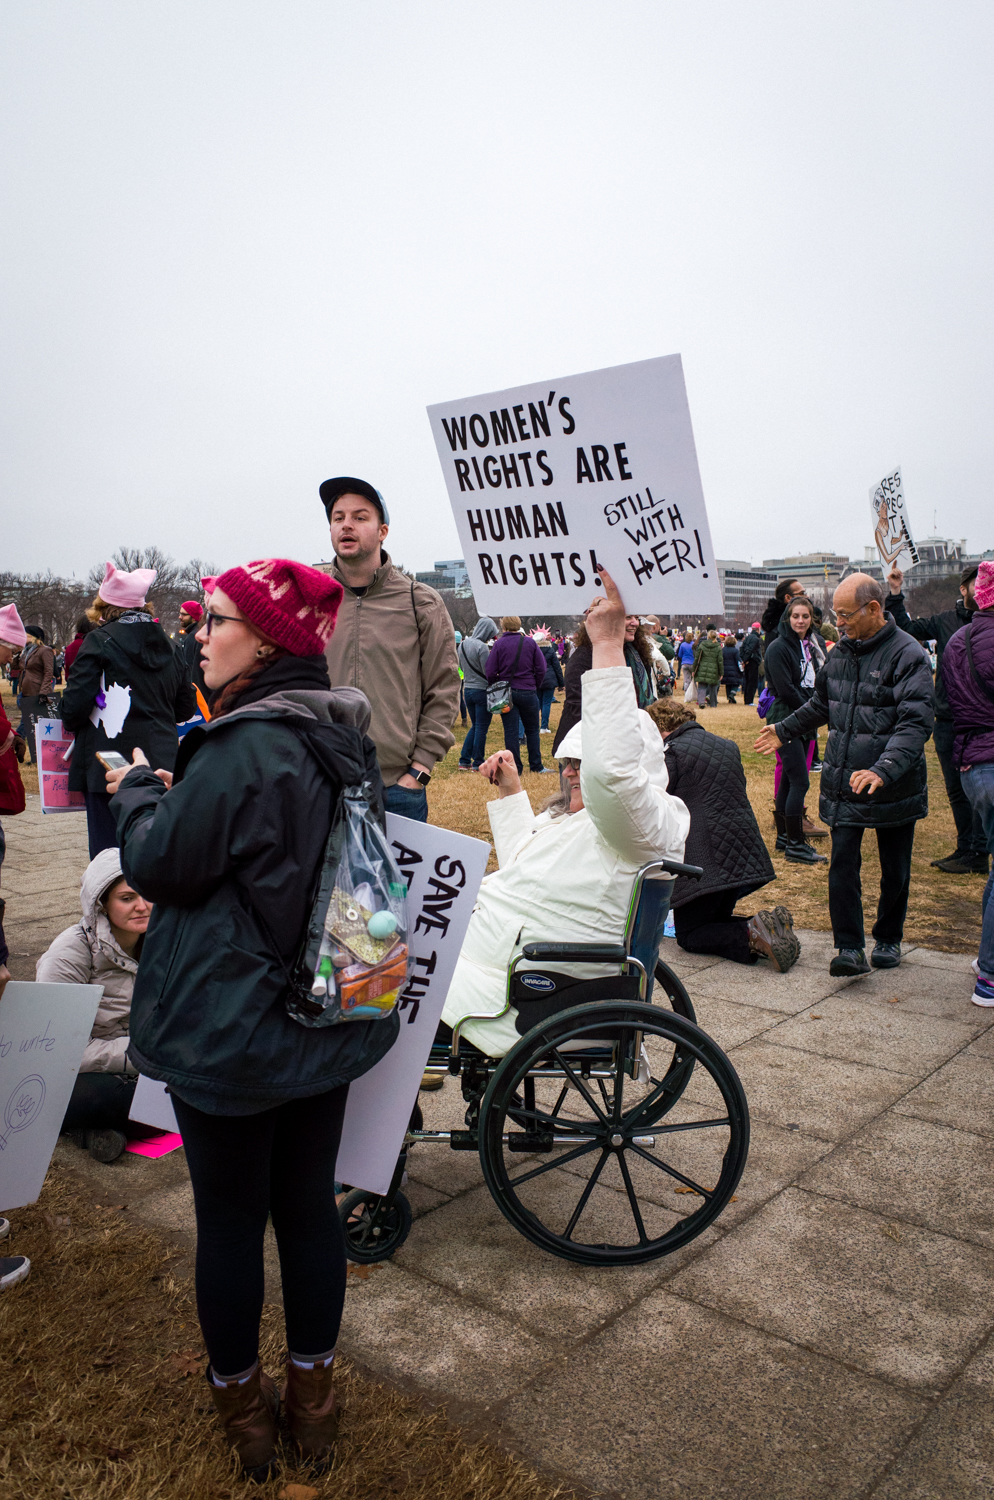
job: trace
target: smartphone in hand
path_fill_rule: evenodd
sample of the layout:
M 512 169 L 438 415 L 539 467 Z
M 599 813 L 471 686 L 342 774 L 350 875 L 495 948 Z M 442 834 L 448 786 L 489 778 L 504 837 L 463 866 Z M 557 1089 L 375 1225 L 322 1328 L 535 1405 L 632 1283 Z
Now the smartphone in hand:
M 107 750 L 95 752 L 95 759 L 108 771 L 118 771 L 124 769 L 131 769 L 131 763 L 118 752 Z

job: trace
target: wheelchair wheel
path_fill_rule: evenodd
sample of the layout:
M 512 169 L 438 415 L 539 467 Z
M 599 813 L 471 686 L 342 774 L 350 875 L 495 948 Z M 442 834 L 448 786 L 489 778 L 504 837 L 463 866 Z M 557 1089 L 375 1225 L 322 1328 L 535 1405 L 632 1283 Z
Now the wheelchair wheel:
M 405 1196 L 398 1192 L 388 1207 L 380 1196 L 361 1189 L 352 1189 L 339 1204 L 339 1213 L 345 1237 L 347 1258 L 354 1263 L 369 1264 L 389 1258 L 406 1240 L 411 1230 L 413 1219 L 411 1207 Z
M 673 1012 L 696 1025 L 696 1015 L 688 992 L 683 983 L 673 970 L 663 960 L 658 960 L 654 972 L 655 983 L 664 993 Z
M 683 1094 L 694 1071 L 695 1061 L 693 1055 L 686 1053 L 677 1045 L 673 1049 L 665 1074 L 667 1088 L 662 1100 L 664 1107 L 659 1114 L 668 1112 Z M 655 982 L 663 991 L 673 1013 L 696 1025 L 696 1014 L 684 984 L 668 965 L 659 959 L 654 970 Z
M 746 1099 L 736 1072 L 718 1045 L 693 1024 L 655 1005 L 610 1001 L 573 1008 L 532 1029 L 504 1058 L 491 1079 L 479 1113 L 479 1149 L 485 1179 L 493 1198 L 510 1223 L 540 1248 L 566 1259 L 588 1265 L 632 1265 L 654 1260 L 690 1242 L 723 1211 L 740 1179 L 748 1153 L 749 1121 Z M 667 1075 L 654 1075 L 652 1056 L 678 1056 L 694 1068 L 693 1089 L 669 1105 Z

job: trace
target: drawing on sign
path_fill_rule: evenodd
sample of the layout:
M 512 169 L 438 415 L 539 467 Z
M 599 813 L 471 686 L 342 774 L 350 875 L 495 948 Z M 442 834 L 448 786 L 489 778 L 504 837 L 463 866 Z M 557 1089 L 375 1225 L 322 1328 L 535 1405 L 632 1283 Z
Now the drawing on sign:
M 46 814 L 85 810 L 85 800 L 82 791 L 69 791 L 68 765 L 74 744 L 74 734 L 64 729 L 59 719 L 44 718 L 36 722 L 36 750 L 39 769 L 39 788 L 42 812 Z
M 0 1150 L 5 1150 L 9 1135 L 23 1130 L 30 1126 L 40 1113 L 44 1103 L 46 1092 L 45 1081 L 38 1075 L 29 1075 L 12 1090 L 6 1105 L 3 1118 L 6 1129 L 0 1137 Z
M 870 493 L 871 518 L 874 524 L 874 538 L 882 564 L 886 570 L 895 565 L 905 571 L 920 561 L 920 556 L 912 536 L 907 514 L 900 466 L 891 473 L 885 476 Z
M 576 613 L 588 603 L 592 587 L 600 586 L 600 562 L 611 571 L 628 608 L 669 613 L 722 607 L 679 355 L 586 373 L 546 385 L 530 385 L 427 408 L 478 609 L 495 613 Z

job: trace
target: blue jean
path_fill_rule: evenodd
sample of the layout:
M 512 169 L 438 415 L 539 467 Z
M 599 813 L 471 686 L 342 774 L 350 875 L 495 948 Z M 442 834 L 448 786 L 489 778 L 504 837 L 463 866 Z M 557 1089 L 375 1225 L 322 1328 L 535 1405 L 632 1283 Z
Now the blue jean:
M 386 811 L 424 823 L 428 822 L 427 796 L 424 787 L 408 788 L 395 784 L 386 788 L 384 794 L 384 803 Z
M 464 741 L 460 755 L 459 765 L 478 767 L 486 757 L 486 740 L 493 715 L 487 708 L 487 694 L 486 689 L 464 688 L 466 704 L 471 720 L 471 728 Z
M 989 762 L 976 765 L 960 773 L 961 783 L 975 815 L 982 823 L 988 855 L 994 853 L 994 763 Z M 981 973 L 987 977 L 994 977 L 994 868 L 991 869 L 982 896 L 982 928 L 978 962 Z
M 506 749 L 513 754 L 518 772 L 523 771 L 519 748 L 522 728 L 527 745 L 530 771 L 542 770 L 539 721 L 539 697 L 537 691 L 526 691 L 512 690 L 512 708 L 502 716 Z
M 541 729 L 549 730 L 549 718 L 552 704 L 554 700 L 555 692 L 555 687 L 548 689 L 543 689 L 539 696 L 540 700 Z

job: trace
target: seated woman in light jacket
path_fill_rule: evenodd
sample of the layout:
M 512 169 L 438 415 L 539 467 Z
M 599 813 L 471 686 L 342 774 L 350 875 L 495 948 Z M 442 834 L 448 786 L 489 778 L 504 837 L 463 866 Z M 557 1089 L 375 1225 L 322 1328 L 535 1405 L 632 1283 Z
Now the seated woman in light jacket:
M 648 715 L 637 707 L 624 651 L 625 609 L 613 581 L 600 569 L 607 597 L 596 597 L 585 621 L 592 648 L 592 668 L 582 676 L 583 715 L 560 745 L 562 795 L 547 810 L 535 815 L 507 750 L 491 757 L 479 769 L 497 786 L 499 797 L 488 807 L 500 869 L 483 881 L 443 1010 L 443 1022 L 452 1027 L 465 1016 L 482 1013 L 497 1017 L 505 1003 L 508 965 L 530 941 L 621 941 L 635 875 L 641 866 L 664 856 L 681 862 L 691 818 L 683 802 L 668 793 L 663 740 Z M 514 1007 L 498 1019 L 467 1022 L 460 1034 L 491 1056 L 502 1056 L 520 1039 Z M 616 971 L 587 965 L 573 972 L 585 978 Z
M 131 998 L 143 938 L 153 908 L 129 886 L 122 872 L 119 849 L 104 849 L 88 864 L 81 881 L 82 921 L 59 934 L 35 966 L 38 982 L 103 985 L 103 993 L 61 1129 L 83 1134 L 86 1146 L 97 1160 L 112 1161 L 122 1154 L 127 1140 L 128 1118 L 138 1075 L 127 1060 Z M 139 1127 L 131 1133 L 145 1134 Z

